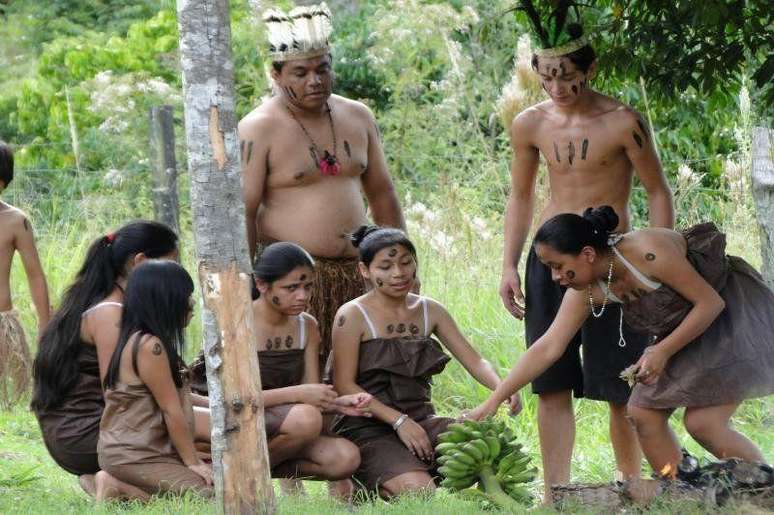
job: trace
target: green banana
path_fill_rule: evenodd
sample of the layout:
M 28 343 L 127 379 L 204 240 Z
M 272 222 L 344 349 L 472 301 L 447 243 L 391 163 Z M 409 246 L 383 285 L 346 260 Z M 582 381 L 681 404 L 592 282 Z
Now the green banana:
M 448 442 L 446 443 L 441 443 L 437 445 L 435 449 L 437 453 L 441 454 L 445 454 L 450 453 L 457 449 L 459 445 L 456 443 Z
M 489 456 L 493 459 L 499 457 L 501 450 L 501 445 L 499 441 L 496 437 L 491 436 L 487 436 L 483 438 L 488 447 L 489 451 Z
M 450 469 L 447 465 L 439 467 L 438 472 L 444 475 L 445 477 L 455 479 L 464 479 L 468 478 L 472 476 L 475 477 L 475 474 L 473 474 L 469 471 L 462 471 Z
M 458 450 L 451 455 L 456 459 L 461 462 L 470 465 L 474 465 L 478 463 L 474 458 L 467 454 Z
M 474 445 L 472 441 L 465 444 L 459 449 L 469 455 L 478 462 L 482 462 L 484 459 L 484 453 L 480 450 L 478 446 Z
M 436 461 L 439 465 L 442 465 L 449 460 L 452 459 L 452 456 L 448 454 L 444 455 L 442 455 L 437 458 Z
M 443 466 L 451 470 L 463 472 L 470 474 L 475 472 L 472 466 L 468 464 L 458 461 L 453 458 L 445 462 Z
M 489 448 L 486 442 L 482 439 L 470 440 L 469 444 L 474 446 L 478 448 L 482 455 L 481 459 L 485 461 L 489 461 L 490 457 Z
M 465 489 L 469 487 L 474 484 L 476 480 L 475 475 L 471 478 L 465 479 L 453 479 L 448 477 L 441 481 L 440 485 L 443 487 L 455 490 L 460 490 Z
M 438 438 L 439 442 L 444 443 L 461 443 L 467 441 L 467 436 L 463 433 L 455 431 L 447 431 L 440 434 Z

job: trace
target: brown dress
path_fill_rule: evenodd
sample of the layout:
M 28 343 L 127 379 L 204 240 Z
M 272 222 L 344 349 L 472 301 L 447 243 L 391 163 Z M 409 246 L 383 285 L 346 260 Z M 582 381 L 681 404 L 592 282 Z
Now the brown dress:
M 273 350 L 258 351 L 262 390 L 268 390 L 298 385 L 302 383 L 304 374 L 304 349 Z M 275 437 L 294 404 L 282 404 L 265 408 L 264 416 L 267 438 Z
M 60 405 L 55 408 L 36 412 L 45 445 L 55 462 L 66 471 L 77 475 L 94 474 L 100 470 L 97 455 L 97 444 L 99 433 L 99 426 L 104 406 L 104 401 L 99 372 L 96 347 L 86 343 L 81 343 L 77 358 L 79 373 L 77 381 L 73 388 L 66 393 Z
M 424 428 L 433 448 L 438 444 L 438 437 L 454 419 L 436 416 L 431 400 L 432 377 L 442 372 L 450 359 L 437 341 L 429 336 L 416 335 L 410 337 L 374 338 L 361 342 L 356 383 L 380 402 L 407 415 Z M 434 475 L 438 466 L 434 459 L 430 462 L 419 460 L 402 442 L 390 425 L 378 420 L 362 417 L 338 416 L 333 426 L 336 433 L 349 439 L 359 447 L 361 455 L 361 465 L 352 477 L 367 488 L 377 490 L 380 484 L 407 472 L 424 471 Z M 370 320 L 366 319 L 374 336 L 375 334 Z
M 629 402 L 636 406 L 660 409 L 683 407 L 701 407 L 740 402 L 745 399 L 774 394 L 774 295 L 754 269 L 741 258 L 725 255 L 726 237 L 711 222 L 692 227 L 683 233 L 687 243 L 687 258 L 702 277 L 716 289 L 725 302 L 725 308 L 702 335 L 672 356 L 657 383 L 650 386 L 639 384 L 635 386 Z M 624 314 L 627 323 L 635 330 L 651 334 L 660 340 L 672 332 L 683 321 L 693 305 L 666 284 L 625 305 Z
M 113 389 L 107 390 L 105 394 L 106 405 L 100 426 L 100 434 L 98 446 L 99 462 L 101 468 L 118 479 L 141 489 L 150 494 L 169 492 L 181 494 L 188 490 L 194 490 L 204 495 L 212 495 L 212 488 L 207 486 L 203 478 L 189 469 L 183 462 L 176 450 L 169 435 L 161 410 L 149 389 L 143 384 L 119 384 Z M 185 385 L 178 393 L 191 433 L 194 433 L 194 418 L 189 389 Z

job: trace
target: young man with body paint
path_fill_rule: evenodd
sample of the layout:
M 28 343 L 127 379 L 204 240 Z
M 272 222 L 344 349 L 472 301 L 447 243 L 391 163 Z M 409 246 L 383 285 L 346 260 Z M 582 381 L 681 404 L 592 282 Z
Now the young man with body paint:
M 505 306 L 514 317 L 525 320 L 527 347 L 535 342 L 547 329 L 555 317 L 565 289 L 551 281 L 551 270 L 540 263 L 530 247 L 525 273 L 526 299 L 517 268 L 533 219 L 536 177 L 541 155 L 549 174 L 550 196 L 538 219 L 539 225 L 557 214 L 569 212 L 580 214 L 590 206 L 609 204 L 621 215 L 618 231 L 625 232 L 631 230 L 628 206 L 635 172 L 646 192 L 651 226 L 672 228 L 674 220 L 671 192 L 665 178 L 647 125 L 640 114 L 618 101 L 591 89 L 589 85 L 597 70 L 596 56 L 577 23 L 546 30 L 531 16 L 542 49 L 536 51 L 531 64 L 549 98 L 521 112 L 512 122 L 510 133 L 513 155 L 511 163 L 511 190 L 505 210 L 504 258 L 500 294 Z M 610 407 L 610 432 L 619 476 L 628 477 L 640 474 L 641 455 L 634 430 L 626 417 L 626 405 L 631 389 L 617 377 L 621 370 L 638 359 L 647 343 L 647 336 L 631 333 L 624 323 L 625 344 L 619 340 L 620 310 L 609 310 L 603 317 L 590 319 L 559 361 L 533 382 L 533 392 L 539 395 L 538 422 L 546 488 L 545 501 L 550 502 L 550 485 L 568 483 L 575 432 L 572 395 L 608 402 Z M 583 345 L 583 364 L 580 357 L 581 341 Z M 575 274 L 571 270 L 564 273 L 569 277 Z

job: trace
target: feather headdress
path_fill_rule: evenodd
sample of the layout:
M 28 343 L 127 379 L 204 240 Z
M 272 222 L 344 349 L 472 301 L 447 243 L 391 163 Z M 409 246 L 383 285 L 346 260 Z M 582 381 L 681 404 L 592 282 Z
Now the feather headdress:
M 270 58 L 275 61 L 286 61 L 296 59 L 303 59 L 327 54 L 330 50 L 329 40 L 332 30 L 331 13 L 325 2 L 318 5 L 297 7 L 288 13 L 275 9 L 268 10 L 263 18 L 267 28 Z
M 534 35 L 533 40 L 538 48 L 534 52 L 537 56 L 554 57 L 570 54 L 589 44 L 587 36 L 583 34 L 583 29 L 581 23 L 581 18 L 578 4 L 572 0 L 559 0 L 550 2 L 553 7 L 546 17 L 542 17 L 531 0 L 520 0 L 516 9 L 525 12 L 532 26 Z M 568 23 L 568 16 L 572 11 L 576 21 Z

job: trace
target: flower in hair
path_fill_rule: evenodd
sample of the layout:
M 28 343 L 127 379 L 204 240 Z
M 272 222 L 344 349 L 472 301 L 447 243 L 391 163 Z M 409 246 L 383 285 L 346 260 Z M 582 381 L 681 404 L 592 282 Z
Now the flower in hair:
M 113 243 L 113 242 L 115 238 L 115 233 L 111 232 L 106 235 L 106 240 L 107 238 L 108 243 Z

